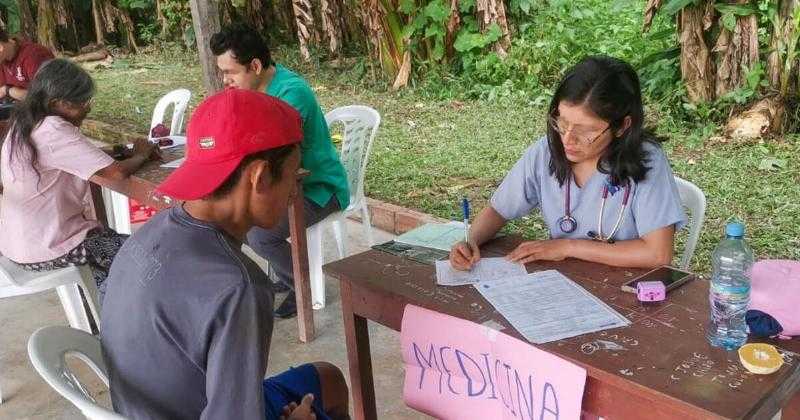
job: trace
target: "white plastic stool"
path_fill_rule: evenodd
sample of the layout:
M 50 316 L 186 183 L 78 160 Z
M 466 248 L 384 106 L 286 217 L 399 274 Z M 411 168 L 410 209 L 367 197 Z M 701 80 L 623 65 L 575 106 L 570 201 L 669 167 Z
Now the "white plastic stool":
M 101 344 L 98 338 L 83 331 L 62 326 L 49 326 L 41 328 L 32 334 L 28 342 L 28 353 L 32 364 L 36 370 L 50 386 L 79 409 L 83 415 L 92 420 L 125 420 L 125 417 L 103 407 L 98 404 L 67 366 L 65 360 L 67 355 L 75 356 L 87 364 L 108 388 L 108 370 L 103 357 Z
M 96 287 L 88 266 L 75 266 L 55 270 L 39 272 L 28 271 L 5 257 L 0 257 L 0 298 L 27 295 L 55 289 L 61 302 L 70 326 L 92 333 L 90 323 L 81 298 L 79 287 L 83 290 L 95 322 L 99 322 L 99 318 Z M 0 394 L 0 403 L 2 403 L 2 394 Z
M 364 180 L 370 151 L 381 121 L 380 113 L 368 106 L 353 105 L 334 109 L 326 114 L 325 118 L 329 127 L 336 123 L 342 123 L 344 127 L 344 136 L 342 143 L 340 158 L 345 169 L 350 193 L 350 202 L 348 208 L 330 215 L 325 219 L 307 229 L 311 291 L 313 309 L 322 309 L 325 305 L 325 286 L 323 268 L 322 236 L 324 229 L 330 226 L 333 230 L 340 258 L 344 258 L 347 252 L 345 244 L 346 234 L 346 218 L 349 214 L 360 212 L 365 235 L 369 246 L 373 244 L 371 225 L 364 189 Z

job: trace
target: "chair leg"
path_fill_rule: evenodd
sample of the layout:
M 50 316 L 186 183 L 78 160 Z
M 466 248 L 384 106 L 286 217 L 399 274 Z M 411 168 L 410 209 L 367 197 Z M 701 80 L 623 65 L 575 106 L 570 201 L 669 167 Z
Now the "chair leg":
M 365 231 L 365 236 L 367 240 L 367 245 L 371 247 L 374 245 L 374 240 L 373 238 L 371 222 L 368 208 L 366 200 L 361 207 L 362 219 L 362 224 Z
M 325 288 L 324 275 L 322 271 L 323 258 L 322 241 L 322 230 L 323 224 L 319 223 L 307 229 L 307 234 L 309 257 L 309 268 L 312 303 L 313 310 L 320 309 L 325 307 Z
M 91 328 L 83 304 L 77 284 L 73 284 L 58 286 L 56 290 L 66 315 L 68 322 L 71 327 L 85 331 L 91 334 Z
M 342 259 L 347 255 L 345 240 L 347 235 L 346 231 L 347 231 L 346 223 L 344 214 L 342 214 L 332 222 L 332 226 L 339 254 L 339 258 Z
M 79 266 L 81 273 L 81 277 L 82 281 L 79 285 L 83 292 L 91 312 L 91 316 L 94 320 L 98 330 L 100 326 L 100 315 L 99 313 L 100 307 L 97 288 L 91 270 L 88 265 Z
M 117 233 L 130 235 L 132 231 L 130 220 L 130 207 L 129 199 L 124 195 L 115 192 L 111 192 L 115 222 L 114 229 Z

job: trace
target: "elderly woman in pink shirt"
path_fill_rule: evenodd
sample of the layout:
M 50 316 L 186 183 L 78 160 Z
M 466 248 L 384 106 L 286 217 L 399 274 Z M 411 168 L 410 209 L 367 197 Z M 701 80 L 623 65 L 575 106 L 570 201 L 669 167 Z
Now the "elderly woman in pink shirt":
M 154 146 L 144 140 L 135 144 L 132 157 L 121 161 L 116 161 L 91 143 L 78 129 L 89 111 L 94 89 L 92 78 L 80 67 L 66 60 L 56 59 L 48 62 L 39 69 L 24 100 L 14 110 L 0 156 L 0 171 L 3 187 L 2 204 L 0 208 L 0 253 L 26 269 L 36 271 L 50 270 L 73 265 L 89 264 L 102 297 L 103 285 L 113 258 L 126 237 L 102 226 L 92 216 L 88 180 L 97 175 L 123 182 L 154 154 Z

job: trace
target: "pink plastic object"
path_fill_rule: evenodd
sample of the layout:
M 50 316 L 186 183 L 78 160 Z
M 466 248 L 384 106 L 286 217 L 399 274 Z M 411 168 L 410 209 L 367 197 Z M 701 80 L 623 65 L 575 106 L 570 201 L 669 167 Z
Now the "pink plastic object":
M 800 316 L 797 308 L 800 295 L 800 261 L 782 260 L 761 260 L 754 265 L 751 272 L 751 291 L 748 309 L 761 311 L 773 317 L 784 328 L 779 337 L 784 338 L 795 336 L 800 336 Z
M 660 281 L 646 281 L 637 283 L 637 297 L 640 302 L 656 302 L 665 300 L 666 296 L 666 290 L 664 284 Z

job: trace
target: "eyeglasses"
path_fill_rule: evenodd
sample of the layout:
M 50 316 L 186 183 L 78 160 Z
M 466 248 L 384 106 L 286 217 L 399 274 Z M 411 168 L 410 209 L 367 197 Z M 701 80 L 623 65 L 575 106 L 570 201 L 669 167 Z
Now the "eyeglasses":
M 598 134 L 593 136 L 589 133 L 576 132 L 575 130 L 568 130 L 561 127 L 558 122 L 554 117 L 549 117 L 548 122 L 549 126 L 554 130 L 560 134 L 563 143 L 563 139 L 569 131 L 572 131 L 575 138 L 578 139 L 578 142 L 585 145 L 590 145 L 597 141 L 603 134 L 611 128 L 610 124 L 606 125 L 608 126 Z

